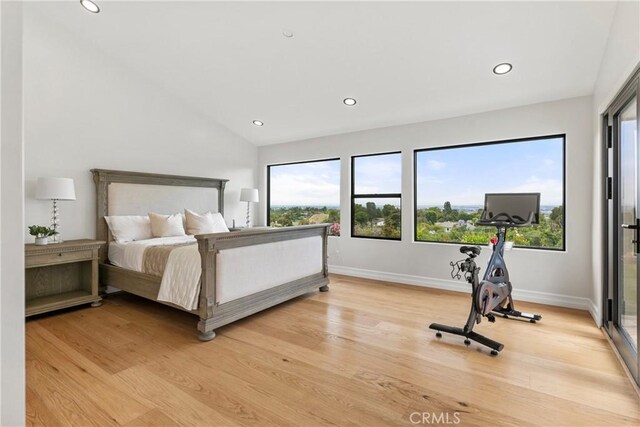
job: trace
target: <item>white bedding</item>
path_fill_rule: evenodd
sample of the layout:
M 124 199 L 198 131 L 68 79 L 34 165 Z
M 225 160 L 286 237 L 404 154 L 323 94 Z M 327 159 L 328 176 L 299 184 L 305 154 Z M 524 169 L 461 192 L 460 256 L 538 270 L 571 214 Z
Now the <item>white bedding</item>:
M 127 243 L 118 243 L 113 241 L 108 244 L 108 258 L 111 264 L 120 267 L 126 268 L 124 265 L 124 249 Z
M 183 236 L 177 236 L 157 238 L 122 243 L 110 242 L 108 253 L 109 261 L 114 265 L 139 272 L 143 272 L 143 258 L 145 247 L 153 246 L 168 245 L 192 242 L 196 242 L 195 237 L 187 235 Z
M 201 269 L 201 263 L 197 245 L 191 245 L 175 248 L 168 257 L 157 300 L 172 303 L 189 310 L 197 309 Z M 194 243 L 198 241 L 192 236 L 186 235 L 157 238 L 124 243 L 110 242 L 109 247 L 109 259 L 112 264 L 120 267 L 139 272 L 143 272 L 144 251 L 146 247 L 187 243 Z
M 323 267 L 322 258 L 322 238 L 317 236 L 305 238 L 222 250 L 217 256 L 216 293 L 216 304 L 222 304 L 282 284 L 321 272 Z M 169 254 L 158 296 L 158 300 L 172 303 L 189 310 L 197 309 L 200 289 L 201 260 L 197 245 L 177 247 Z M 196 242 L 194 236 L 175 236 L 122 243 L 110 242 L 109 247 L 109 260 L 114 265 L 142 273 L 144 250 L 151 246 Z

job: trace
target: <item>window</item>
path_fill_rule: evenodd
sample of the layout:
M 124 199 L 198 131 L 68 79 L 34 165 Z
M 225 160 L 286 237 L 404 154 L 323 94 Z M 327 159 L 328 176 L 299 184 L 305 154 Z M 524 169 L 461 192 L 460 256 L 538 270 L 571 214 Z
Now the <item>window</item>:
M 541 192 L 541 207 L 540 224 L 529 227 L 509 229 L 507 238 L 517 246 L 524 247 L 564 250 L 565 246 L 565 178 L 565 135 L 552 136 L 419 150 L 414 151 L 415 193 L 415 241 L 431 242 L 486 244 L 495 233 L 495 229 L 490 227 L 476 227 L 475 222 L 481 214 L 485 193 L 522 192 Z
M 352 228 L 351 237 L 362 237 L 395 240 L 401 240 L 401 152 L 356 156 L 352 157 L 352 205 L 351 216 Z
M 332 223 L 330 230 L 330 235 L 340 236 L 340 159 L 334 159 L 322 160 L 267 166 L 267 190 L 268 200 L 267 223 L 274 227 L 280 227 L 309 224 Z

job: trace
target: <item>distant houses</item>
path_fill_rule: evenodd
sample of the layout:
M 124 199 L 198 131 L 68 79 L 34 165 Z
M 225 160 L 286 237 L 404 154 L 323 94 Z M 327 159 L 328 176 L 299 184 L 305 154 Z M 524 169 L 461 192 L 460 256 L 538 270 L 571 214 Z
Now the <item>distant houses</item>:
M 450 232 L 455 227 L 464 227 L 468 230 L 473 230 L 476 228 L 471 220 L 465 220 L 461 219 L 455 222 L 450 221 L 438 222 L 437 221 L 434 225 L 438 226 L 443 228 L 446 233 Z

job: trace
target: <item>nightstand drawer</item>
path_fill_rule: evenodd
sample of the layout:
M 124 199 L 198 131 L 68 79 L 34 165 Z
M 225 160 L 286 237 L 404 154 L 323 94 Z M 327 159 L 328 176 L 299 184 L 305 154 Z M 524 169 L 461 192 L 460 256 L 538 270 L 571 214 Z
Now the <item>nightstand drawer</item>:
M 67 252 L 63 251 L 44 254 L 34 255 L 27 256 L 25 260 L 25 267 L 28 268 L 30 267 L 65 263 L 89 260 L 93 258 L 93 250 L 81 250 L 79 251 L 75 251 Z

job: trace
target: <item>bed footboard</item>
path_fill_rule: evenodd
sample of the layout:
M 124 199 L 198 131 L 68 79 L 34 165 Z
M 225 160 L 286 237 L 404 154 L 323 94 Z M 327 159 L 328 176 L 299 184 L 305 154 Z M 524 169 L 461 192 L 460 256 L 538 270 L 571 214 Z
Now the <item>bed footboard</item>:
M 237 232 L 196 235 L 202 264 L 201 287 L 199 301 L 199 316 L 198 329 L 200 333 L 199 338 L 204 341 L 213 340 L 217 328 L 316 289 L 328 291 L 327 241 L 330 223 L 282 228 L 257 229 Z M 321 237 L 321 268 L 319 272 L 289 281 L 285 279 L 266 289 L 235 299 L 220 302 L 218 285 L 219 253 L 225 250 L 308 238 Z M 278 275 L 278 265 L 273 265 L 273 273 Z

